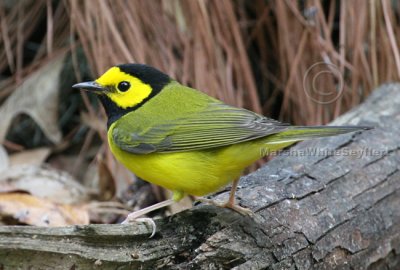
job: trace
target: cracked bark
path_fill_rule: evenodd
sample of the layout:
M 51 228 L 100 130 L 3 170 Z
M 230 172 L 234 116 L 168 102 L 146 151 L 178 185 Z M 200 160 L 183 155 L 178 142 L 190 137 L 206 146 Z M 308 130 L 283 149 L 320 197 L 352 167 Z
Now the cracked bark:
M 203 205 L 167 218 L 157 221 L 158 230 L 154 238 L 148 239 L 150 229 L 140 223 L 129 226 L 115 225 L 97 225 L 54 228 L 21 227 L 11 226 L 0 227 L 0 262 L 3 269 L 27 268 L 44 269 L 198 269 L 400 269 L 400 263 L 400 105 L 400 84 L 389 84 L 377 89 L 364 104 L 336 120 L 335 125 L 353 124 L 375 126 L 375 130 L 304 142 L 297 145 L 288 153 L 275 158 L 260 170 L 242 178 L 237 196 L 240 203 L 256 212 L 255 218 L 243 217 L 229 210 Z M 216 198 L 226 199 L 229 192 L 222 192 Z

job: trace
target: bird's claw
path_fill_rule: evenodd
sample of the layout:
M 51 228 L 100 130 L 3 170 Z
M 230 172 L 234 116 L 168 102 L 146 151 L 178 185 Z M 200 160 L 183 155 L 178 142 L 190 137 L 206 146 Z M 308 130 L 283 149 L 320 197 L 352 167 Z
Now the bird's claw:
M 247 216 L 253 216 L 254 214 L 254 212 L 248 208 L 242 207 L 230 201 L 223 203 L 213 200 L 205 198 L 199 197 L 198 197 L 195 199 L 203 203 L 218 206 L 216 207 L 228 208 L 233 210 L 237 212 L 242 215 Z
M 127 217 L 121 224 L 127 224 L 135 222 L 142 222 L 151 226 L 152 228 L 152 232 L 149 238 L 151 238 L 155 235 L 157 226 L 156 225 L 156 224 L 152 218 L 137 218 L 134 214 L 136 213 L 134 212 L 130 214 Z
M 250 209 L 248 208 L 242 207 L 236 204 L 232 204 L 229 202 L 222 204 L 221 207 L 228 208 L 229 208 L 235 211 L 244 216 L 254 216 L 254 212 Z

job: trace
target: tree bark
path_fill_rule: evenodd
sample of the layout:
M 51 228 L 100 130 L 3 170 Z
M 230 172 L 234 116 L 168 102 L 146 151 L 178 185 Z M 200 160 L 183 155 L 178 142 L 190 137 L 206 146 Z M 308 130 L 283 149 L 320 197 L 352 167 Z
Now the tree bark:
M 120 225 L 97 225 L 50 228 L 15 226 L 0 227 L 0 262 L 3 269 L 80 269 L 291 269 L 400 269 L 400 261 L 400 88 L 400 84 L 389 84 L 377 89 L 362 105 L 336 120 L 333 124 L 338 125 L 348 124 L 374 126 L 374 130 L 303 142 L 276 157 L 261 169 L 241 179 L 237 200 L 242 206 L 249 207 L 256 213 L 254 217 L 244 217 L 232 211 L 211 206 L 201 205 L 187 211 L 157 221 L 157 234 L 149 240 L 150 228 L 141 223 L 126 226 Z M 228 191 L 217 194 L 216 199 L 227 199 Z

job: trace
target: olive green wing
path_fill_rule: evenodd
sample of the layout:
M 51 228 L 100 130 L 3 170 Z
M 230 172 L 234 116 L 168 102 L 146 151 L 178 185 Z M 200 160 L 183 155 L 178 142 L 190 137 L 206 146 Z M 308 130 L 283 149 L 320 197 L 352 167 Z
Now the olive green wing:
M 156 152 L 178 152 L 208 149 L 230 145 L 259 138 L 286 130 L 289 126 L 274 120 L 267 118 L 245 109 L 237 108 L 221 103 L 210 103 L 207 107 L 199 112 L 195 112 L 176 119 L 170 120 L 164 123 L 155 125 L 143 130 L 138 131 L 128 130 L 127 125 L 115 126 L 112 131 L 112 138 L 115 144 L 120 148 L 126 151 L 137 154 L 144 154 Z

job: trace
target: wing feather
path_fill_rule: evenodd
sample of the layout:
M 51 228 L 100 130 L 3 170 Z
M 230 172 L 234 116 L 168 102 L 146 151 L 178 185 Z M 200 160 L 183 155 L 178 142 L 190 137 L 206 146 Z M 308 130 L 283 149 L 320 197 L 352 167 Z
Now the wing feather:
M 113 130 L 112 134 L 114 142 L 123 150 L 137 154 L 143 154 L 155 152 L 177 152 L 198 150 L 215 148 L 230 145 L 263 137 L 268 135 L 277 133 L 287 129 L 288 125 L 262 116 L 248 110 L 237 108 L 221 103 L 211 103 L 205 110 L 187 115 L 183 117 L 150 127 L 145 131 L 130 131 L 125 128 L 119 128 L 117 125 Z

